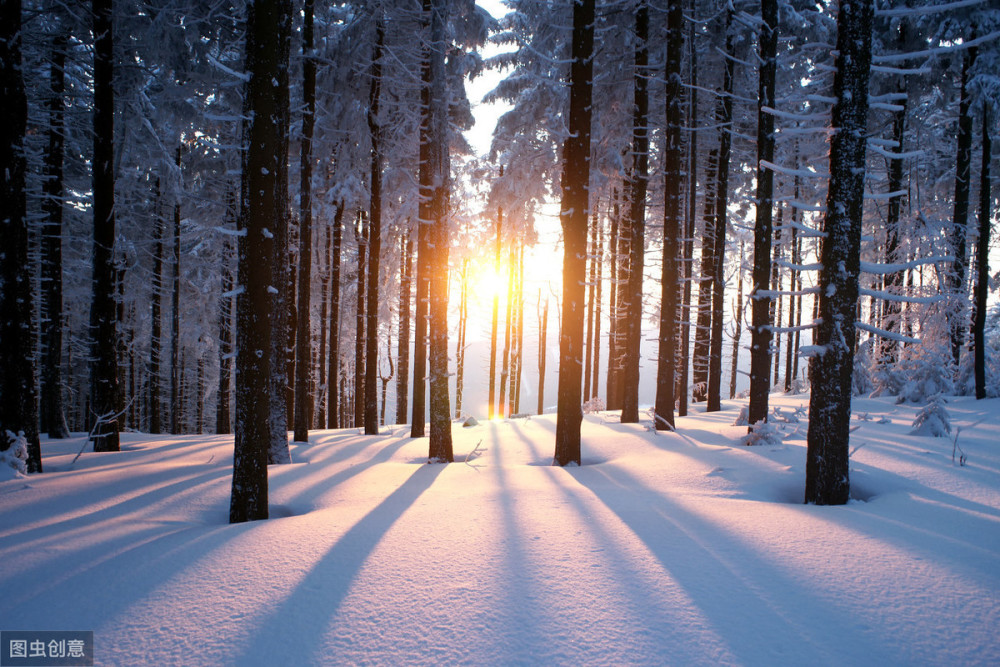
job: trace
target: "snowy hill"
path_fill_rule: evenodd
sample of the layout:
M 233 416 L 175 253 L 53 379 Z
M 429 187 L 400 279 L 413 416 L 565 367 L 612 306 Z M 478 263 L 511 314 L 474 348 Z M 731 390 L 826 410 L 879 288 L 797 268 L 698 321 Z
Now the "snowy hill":
M 655 434 L 643 425 L 620 425 L 615 414 L 586 416 L 583 427 L 584 467 L 553 468 L 554 415 L 454 428 L 458 463 L 426 466 L 426 439 L 410 440 L 402 427 L 369 438 L 352 431 L 318 431 L 292 447 L 293 465 L 270 468 L 271 521 L 227 525 L 232 437 L 123 435 L 123 452 L 84 455 L 69 469 L 84 440 L 43 441 L 46 474 L 0 482 L 0 628 L 7 630 L 94 630 L 97 664 L 137 665 L 476 664 L 866 664 L 1000 665 L 1000 400 L 951 399 L 946 406 L 968 465 L 952 463 L 953 439 L 908 435 L 918 408 L 882 399 L 856 400 L 851 478 L 854 501 L 846 507 L 803 506 L 807 396 L 771 396 L 785 440 L 780 445 L 740 446 L 745 427 L 732 426 L 741 404 L 726 402 L 724 412 L 678 419 L 679 434 Z

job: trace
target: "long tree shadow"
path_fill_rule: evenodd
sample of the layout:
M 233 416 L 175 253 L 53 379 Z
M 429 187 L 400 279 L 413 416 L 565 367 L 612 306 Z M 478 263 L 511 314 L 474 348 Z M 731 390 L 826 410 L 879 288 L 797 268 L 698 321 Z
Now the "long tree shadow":
M 793 580 L 749 545 L 691 512 L 662 493 L 651 491 L 639 480 L 619 468 L 594 466 L 570 472 L 573 478 L 606 506 L 642 541 L 670 575 L 698 604 L 719 635 L 733 637 L 732 648 L 738 660 L 751 664 L 775 664 L 796 655 L 814 655 L 818 663 L 831 663 L 851 659 L 870 664 L 881 662 L 892 663 L 895 656 L 884 654 L 880 646 L 855 632 L 848 647 L 837 632 L 849 628 L 848 610 L 843 610 L 843 625 L 825 626 L 822 622 L 826 603 L 808 593 L 807 582 Z M 747 623 L 749 618 L 759 632 L 731 633 L 732 629 Z
M 371 554 L 396 522 L 445 469 L 445 465 L 425 465 L 417 468 L 401 485 L 339 538 L 279 606 L 261 619 L 242 655 L 234 664 L 307 664 L 312 661 L 316 647 L 322 640 L 330 619 L 334 617 Z M 305 645 L 302 640 L 307 637 L 311 645 Z M 286 628 L 294 628 L 295 632 L 287 633 Z M 282 576 L 277 570 L 273 576 Z

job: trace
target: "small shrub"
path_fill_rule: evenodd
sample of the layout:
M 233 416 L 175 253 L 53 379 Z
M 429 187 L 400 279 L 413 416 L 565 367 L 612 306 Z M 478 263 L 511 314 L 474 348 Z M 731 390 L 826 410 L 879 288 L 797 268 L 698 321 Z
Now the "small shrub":
M 912 425 L 911 435 L 939 437 L 946 437 L 951 432 L 950 416 L 945 406 L 945 401 L 942 396 L 938 395 L 933 397 L 930 401 L 918 414 Z

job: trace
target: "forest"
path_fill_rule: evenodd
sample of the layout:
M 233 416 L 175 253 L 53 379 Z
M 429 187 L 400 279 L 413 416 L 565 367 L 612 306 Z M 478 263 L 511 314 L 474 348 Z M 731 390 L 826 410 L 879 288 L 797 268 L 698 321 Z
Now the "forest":
M 411 437 L 428 436 L 428 461 L 453 462 L 452 423 L 556 410 L 554 464 L 581 463 L 580 426 L 584 412 L 618 411 L 624 424 L 650 418 L 655 430 L 668 430 L 698 404 L 717 412 L 722 399 L 746 398 L 748 438 L 767 438 L 770 393 L 811 391 L 806 502 L 845 504 L 852 396 L 891 396 L 924 406 L 944 395 L 998 396 L 1000 383 L 997 274 L 990 275 L 991 234 L 997 203 L 991 168 L 1000 94 L 1000 8 L 995 0 L 875 2 L 510 0 L 489 10 L 465 0 L 339 2 L 142 0 L 2 0 L 2 299 L 0 417 L 4 451 L 19 452 L 29 473 L 45 470 L 39 434 L 55 439 L 86 431 L 95 451 L 118 451 L 120 432 L 235 434 L 232 521 L 267 518 L 267 465 L 291 462 L 288 442 L 308 442 L 310 429 L 358 428 L 374 436 L 387 424 L 407 424 Z M 496 123 L 487 148 L 477 152 L 465 134 L 477 123 Z M 468 98 L 467 83 L 490 81 L 485 100 Z

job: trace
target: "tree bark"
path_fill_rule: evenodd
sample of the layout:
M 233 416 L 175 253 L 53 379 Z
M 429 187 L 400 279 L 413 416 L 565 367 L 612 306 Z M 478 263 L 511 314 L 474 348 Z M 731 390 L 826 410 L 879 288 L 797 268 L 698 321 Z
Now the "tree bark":
M 171 285 L 171 376 L 171 393 L 170 397 L 171 409 L 171 424 L 170 433 L 175 434 L 181 433 L 180 424 L 182 409 L 180 397 L 180 377 L 181 367 L 179 353 L 180 341 L 180 262 L 181 222 L 181 192 L 182 188 L 181 173 L 181 146 L 178 142 L 175 157 L 175 164 L 177 168 L 178 180 L 176 187 L 173 214 L 173 255 Z
M 315 121 L 315 105 L 316 65 L 313 52 L 314 44 L 314 0 L 305 0 L 303 10 L 302 46 L 303 60 L 303 105 L 300 156 L 300 240 L 299 256 L 295 369 L 293 440 L 300 442 L 307 442 L 313 398 L 311 387 L 311 374 L 313 363 L 311 350 L 310 305 L 312 282 L 312 144 Z
M 154 223 L 154 263 L 151 302 L 151 331 L 148 412 L 149 410 L 149 432 L 156 435 L 162 432 L 161 416 L 162 408 L 160 391 L 161 387 L 160 371 L 163 345 L 162 330 L 163 267 L 165 223 L 163 215 L 163 195 L 161 187 L 161 179 L 156 177 L 156 203 Z
M 592 398 L 596 398 L 598 394 L 600 367 L 600 343 L 601 337 L 600 333 L 601 325 L 603 281 L 604 245 L 604 226 L 598 223 L 598 233 L 595 262 L 597 266 L 596 283 L 596 296 L 593 338 L 593 365 L 592 370 L 593 378 L 591 382 Z
M 0 86 L 3 102 L 0 106 L 0 240 L 3 250 L 0 256 L 0 366 L 4 369 L 0 376 L 0 451 L 7 450 L 13 444 L 6 433 L 23 434 L 28 444 L 27 471 L 42 473 L 35 388 L 35 361 L 32 325 L 32 278 L 28 254 L 28 229 L 26 195 L 26 169 L 25 142 L 28 109 L 22 67 L 22 3 L 18 0 L 7 0 L 0 5 Z M 103 13 L 96 25 L 110 19 L 107 8 L 95 3 L 95 9 Z M 110 75 L 110 60 L 94 76 Z M 108 54 L 102 42 L 97 54 L 102 57 Z M 102 86 L 111 82 L 101 79 L 102 93 L 110 92 Z M 101 103 L 114 100 L 103 94 Z M 100 220 L 95 215 L 95 235 Z M 112 438 L 117 449 L 117 429 Z M 95 160 L 94 170 L 103 165 Z M 102 120 L 110 119 L 110 114 L 101 116 Z M 98 109 L 95 101 L 95 113 L 107 109 Z M 111 442 L 110 435 L 101 442 Z
M 451 430 L 451 413 L 449 401 L 448 344 L 448 304 L 450 221 L 449 208 L 450 204 L 449 97 L 445 60 L 447 46 L 445 21 L 447 6 L 444 0 L 431 0 L 429 57 L 430 63 L 430 102 L 428 106 L 428 137 L 430 145 L 428 166 L 431 188 L 432 221 L 431 238 L 433 245 L 429 290 L 429 379 L 430 397 L 429 462 L 450 462 L 454 460 Z
M 366 269 L 369 229 L 366 211 L 360 211 L 358 219 L 359 227 L 355 227 L 355 236 L 358 259 L 355 319 L 356 330 L 355 335 L 354 396 L 353 422 L 350 427 L 358 427 L 364 425 L 365 389 L 366 339 L 366 316 L 365 304 L 367 293 L 367 273 Z
M 399 307 L 398 356 L 396 424 L 403 424 L 407 423 L 408 405 L 410 358 L 410 339 L 412 284 L 412 266 L 413 244 L 412 234 L 407 233 L 401 244 L 401 257 Z
M 333 222 L 333 247 L 331 261 L 331 281 L 330 292 L 331 296 L 329 334 L 330 338 L 328 358 L 327 377 L 328 392 L 327 429 L 335 429 L 343 426 L 341 399 L 344 394 L 342 390 L 343 384 L 340 378 L 340 335 L 341 275 L 341 253 L 342 247 L 344 202 L 340 201 L 336 205 Z
M 365 330 L 366 335 L 364 405 L 364 426 L 366 435 L 377 435 L 379 431 L 377 383 L 378 375 L 378 323 L 382 213 L 382 162 L 379 112 L 382 78 L 382 53 L 385 35 L 384 17 L 380 14 L 376 21 L 376 36 L 370 73 L 369 104 L 367 118 L 371 147 L 370 192 L 368 250 L 368 273 L 366 306 L 367 310 Z
M 219 375 L 217 395 L 216 434 L 231 434 L 232 377 L 234 352 L 233 341 L 233 292 L 235 288 L 232 261 L 232 246 L 227 242 L 222 253 L 222 293 L 219 300 Z M 238 213 L 235 193 L 231 188 L 227 194 L 227 203 L 226 218 L 235 227 L 238 220 Z
M 710 345 L 708 362 L 707 411 L 712 412 L 721 410 L 721 389 L 725 272 L 725 254 L 728 206 L 729 174 L 733 125 L 733 97 L 735 54 L 734 37 L 730 28 L 734 11 L 731 4 L 726 14 L 726 57 L 724 70 L 723 93 L 718 110 L 718 117 L 720 128 L 720 140 L 718 158 L 713 250 L 712 283 L 712 308 Z
M 989 286 L 989 254 L 991 231 L 991 189 L 990 166 L 992 155 L 989 112 L 984 104 L 982 123 L 982 153 L 980 179 L 979 220 L 979 231 L 977 247 L 977 277 L 975 293 L 975 313 L 973 327 L 973 334 L 975 353 L 974 366 L 976 399 L 986 399 L 985 328 L 988 308 L 987 301 Z
M 970 207 L 972 120 L 970 112 L 971 96 L 968 87 L 970 72 L 975 63 L 978 49 L 972 46 L 964 53 L 961 75 L 957 142 L 954 204 L 951 234 L 952 249 L 955 257 L 950 275 L 949 286 L 952 293 L 953 303 L 949 311 L 953 363 L 958 366 L 965 339 L 965 328 L 967 324 L 965 303 L 967 298 L 966 288 L 968 217 Z
M 682 106 L 681 57 L 683 46 L 683 13 L 681 0 L 669 0 L 667 7 L 667 32 L 665 73 L 666 85 L 665 141 L 664 154 L 664 207 L 663 256 L 661 270 L 661 305 L 658 346 L 657 383 L 654 411 L 654 429 L 659 430 L 673 429 L 675 400 L 674 395 L 676 376 L 676 318 L 679 287 L 677 259 L 678 243 L 682 220 L 680 190 L 681 171 L 681 138 Z
M 92 345 L 91 378 L 91 412 L 99 421 L 93 428 L 94 451 L 119 451 L 119 384 L 117 354 L 117 324 L 115 301 L 115 261 L 114 256 L 115 234 L 114 119 L 114 99 L 113 78 L 114 66 L 112 0 L 92 0 L 94 23 L 94 108 L 93 117 L 95 141 L 92 172 L 94 229 L 93 250 L 93 285 L 90 329 Z
M 269 227 L 286 209 L 278 174 L 286 157 L 287 100 L 275 93 L 274 81 L 286 83 L 291 30 L 291 0 L 257 0 L 247 8 L 246 69 L 249 75 L 244 94 L 244 133 L 246 147 L 243 156 L 239 228 L 246 233 L 239 237 L 239 284 L 242 290 L 237 299 L 237 343 L 235 448 L 230 516 L 231 523 L 268 518 L 267 460 L 271 442 L 271 368 L 273 296 L 269 291 L 273 277 L 274 239 Z
M 621 423 L 637 423 L 639 419 L 638 408 L 642 333 L 644 258 L 645 243 L 644 238 L 649 149 L 648 114 L 649 103 L 648 82 L 650 74 L 648 63 L 649 6 L 647 0 L 638 0 L 635 24 L 636 46 L 634 60 L 633 157 L 632 188 L 630 214 L 630 234 L 629 309 L 627 315 L 626 346 Z
M 488 410 L 488 419 L 493 420 L 495 413 L 496 387 L 496 366 L 498 337 L 499 289 L 493 295 L 491 327 L 491 337 L 488 398 L 489 403 Z M 494 263 L 494 271 L 499 275 L 501 260 L 503 209 L 501 205 L 498 209 L 496 228 Z M 504 176 L 502 164 L 500 170 L 500 177 Z
M 778 28 L 778 0 L 762 0 L 761 10 L 763 23 L 760 35 L 760 60 L 758 99 L 757 154 L 757 183 L 754 258 L 751 294 L 752 306 L 750 394 L 748 421 L 750 425 L 767 420 L 770 385 L 771 349 L 772 335 L 770 325 L 771 298 L 765 295 L 770 287 L 773 199 L 773 171 L 764 164 L 774 160 L 774 116 L 765 110 L 775 108 L 775 89 Z
M 838 27 L 836 69 L 834 80 L 833 132 L 830 153 L 830 174 L 821 258 L 819 301 L 819 322 L 815 332 L 820 354 L 813 358 L 807 448 L 805 502 L 822 505 L 847 503 L 849 495 L 849 477 L 848 460 L 855 329 L 855 310 L 858 302 L 868 103 L 868 89 L 871 55 L 873 0 L 843 0 L 836 20 Z
M 597 207 L 595 203 L 595 212 L 592 216 L 592 222 L 590 232 L 590 248 L 588 253 L 587 308 L 585 336 L 586 344 L 586 350 L 584 370 L 584 381 L 583 397 L 585 403 L 591 399 L 591 370 L 595 347 L 595 343 L 593 335 L 594 325 L 594 310 L 596 279 L 596 249 L 597 241 L 596 237 L 598 222 L 596 211 Z
M 462 407 L 464 372 L 466 333 L 468 310 L 468 279 L 469 259 L 464 257 L 460 274 L 460 290 L 459 323 L 456 346 L 456 400 L 455 415 L 456 419 L 460 419 L 462 415 Z
M 557 417 L 554 464 L 562 466 L 581 462 L 580 426 L 582 421 L 581 380 L 583 346 L 585 259 L 588 220 L 590 215 L 589 194 L 593 75 L 595 0 L 575 0 L 573 6 L 573 24 L 571 51 L 568 134 L 563 143 L 562 195 L 560 217 L 564 239 L 563 284 Z
M 42 209 L 45 221 L 42 237 L 42 348 L 44 356 L 41 371 L 40 430 L 47 432 L 50 439 L 68 438 L 63 412 L 62 389 L 63 284 L 62 269 L 63 191 L 65 112 L 64 94 L 65 90 L 65 64 L 66 32 L 60 27 L 52 42 L 49 93 L 48 140 L 45 155 L 45 177 L 43 183 Z
M 544 411 L 544 398 L 545 376 L 547 356 L 547 329 L 549 301 L 547 295 L 543 307 L 541 301 L 541 290 L 539 290 L 538 300 L 539 312 L 539 338 L 538 361 L 538 370 L 539 374 L 537 414 L 542 415 Z

